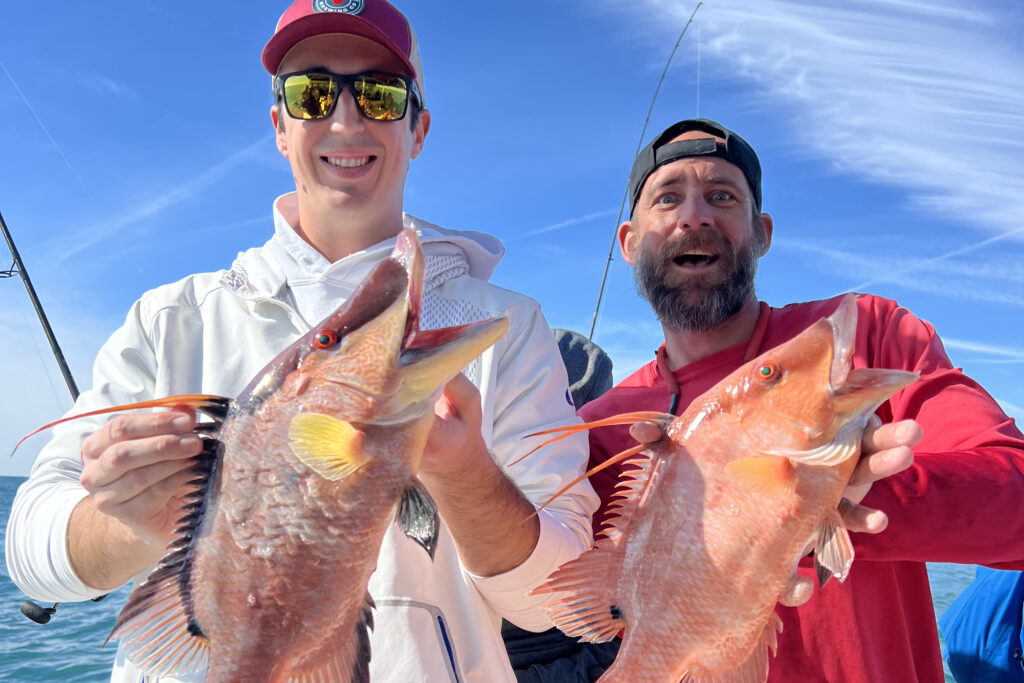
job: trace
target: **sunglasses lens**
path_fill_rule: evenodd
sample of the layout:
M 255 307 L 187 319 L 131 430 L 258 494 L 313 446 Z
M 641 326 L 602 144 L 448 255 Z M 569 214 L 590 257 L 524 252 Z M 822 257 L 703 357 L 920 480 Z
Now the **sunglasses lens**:
M 307 73 L 288 76 L 284 81 L 283 86 L 284 100 L 288 111 L 291 116 L 301 119 L 320 119 L 329 115 L 337 96 L 336 82 L 329 74 L 323 74 Z
M 354 85 L 354 92 L 357 104 L 364 114 L 371 119 L 381 121 L 401 119 L 406 113 L 408 94 L 408 88 L 406 82 L 401 79 L 384 77 L 364 77 L 357 80 Z

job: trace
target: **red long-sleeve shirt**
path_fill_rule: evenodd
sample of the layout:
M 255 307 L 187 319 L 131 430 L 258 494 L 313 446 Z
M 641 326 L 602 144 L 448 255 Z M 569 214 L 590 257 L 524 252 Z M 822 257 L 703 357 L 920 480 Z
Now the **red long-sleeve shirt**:
M 852 534 L 856 558 L 846 583 L 831 581 L 800 608 L 776 607 L 784 626 L 777 655 L 771 662 L 769 682 L 895 683 L 944 681 L 936 623 L 925 562 L 971 563 L 1010 569 L 1024 569 L 1024 436 L 981 386 L 952 366 L 933 327 L 889 300 L 865 294 L 858 299 L 858 325 L 853 366 L 919 371 L 922 379 L 894 396 L 877 411 L 883 422 L 916 419 L 925 436 L 916 449 L 912 468 L 876 483 L 862 504 L 887 512 L 890 524 L 880 535 Z M 840 298 L 763 310 L 754 338 L 674 371 L 681 395 L 678 412 L 751 357 L 789 340 L 818 319 L 831 314 L 839 304 Z M 654 360 L 578 412 L 586 422 L 638 410 L 668 411 L 670 394 Z M 590 430 L 591 468 L 634 444 L 625 426 Z M 594 518 L 597 530 L 622 467 L 614 465 L 590 478 L 603 504 Z M 800 572 L 814 577 L 810 560 L 803 560 Z

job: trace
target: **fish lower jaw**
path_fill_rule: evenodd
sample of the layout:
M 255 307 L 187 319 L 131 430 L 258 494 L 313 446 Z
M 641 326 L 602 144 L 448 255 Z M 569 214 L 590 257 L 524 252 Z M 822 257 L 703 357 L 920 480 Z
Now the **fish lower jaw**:
M 407 405 L 394 412 L 380 415 L 366 422 L 380 426 L 392 426 L 401 424 L 405 424 L 417 421 L 433 413 L 434 400 L 428 401 Z

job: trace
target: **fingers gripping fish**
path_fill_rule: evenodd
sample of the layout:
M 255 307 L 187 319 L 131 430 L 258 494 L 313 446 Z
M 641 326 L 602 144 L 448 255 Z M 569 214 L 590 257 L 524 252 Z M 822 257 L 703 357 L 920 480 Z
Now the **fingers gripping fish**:
M 833 315 L 815 323 L 795 338 L 744 365 L 691 404 L 681 416 L 641 413 L 620 415 L 587 425 L 549 432 L 574 433 L 591 427 L 648 420 L 665 426 L 665 436 L 655 444 L 637 446 L 603 463 L 624 462 L 638 467 L 623 477 L 609 514 L 610 525 L 592 549 L 558 569 L 535 593 L 558 593 L 547 608 L 555 623 L 566 633 L 590 642 L 605 642 L 624 629 L 623 643 L 616 660 L 600 681 L 765 681 L 781 622 L 775 613 L 776 602 L 794 600 L 786 593 L 799 561 L 812 547 L 820 586 L 832 576 L 844 581 L 853 561 L 853 548 L 838 511 L 844 489 L 856 465 L 864 429 L 871 414 L 894 393 L 914 382 L 918 375 L 898 370 L 851 368 L 857 313 L 854 294 L 847 296 Z
M 400 233 L 394 253 L 376 266 L 345 305 L 273 359 L 236 399 L 204 395 L 179 396 L 106 409 L 92 414 L 150 407 L 191 407 L 215 419 L 197 429 L 207 440 L 195 468 L 195 491 L 188 496 L 177 535 L 157 568 L 131 595 L 109 638 L 121 639 L 129 658 L 150 676 L 180 676 L 205 670 L 210 681 L 368 681 L 373 603 L 366 589 L 385 533 L 395 516 L 402 529 L 433 557 L 439 528 L 435 503 L 415 477 L 433 418 L 433 404 L 441 386 L 505 333 L 506 317 L 432 331 L 419 330 L 424 266 L 422 252 L 412 230 Z

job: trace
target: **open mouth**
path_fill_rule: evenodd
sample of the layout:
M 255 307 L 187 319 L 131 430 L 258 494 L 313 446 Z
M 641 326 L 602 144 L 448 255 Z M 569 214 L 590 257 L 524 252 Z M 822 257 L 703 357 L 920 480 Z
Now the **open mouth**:
M 375 156 L 371 156 L 355 158 L 340 158 L 321 156 L 321 160 L 333 166 L 348 169 L 359 168 L 365 166 L 377 158 Z
M 717 262 L 719 258 L 718 255 L 697 253 L 685 253 L 674 257 L 673 262 L 677 265 L 684 268 L 697 268 L 709 266 Z

